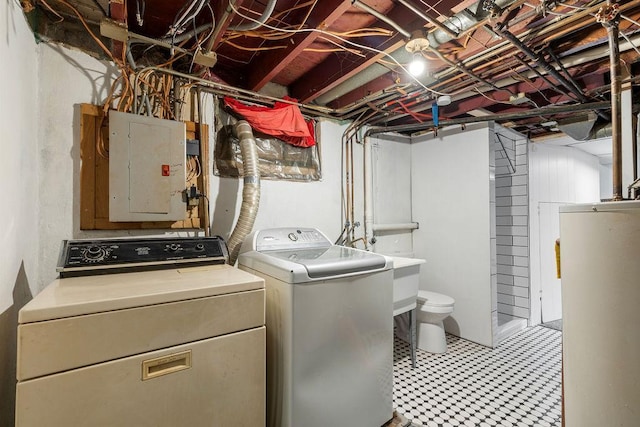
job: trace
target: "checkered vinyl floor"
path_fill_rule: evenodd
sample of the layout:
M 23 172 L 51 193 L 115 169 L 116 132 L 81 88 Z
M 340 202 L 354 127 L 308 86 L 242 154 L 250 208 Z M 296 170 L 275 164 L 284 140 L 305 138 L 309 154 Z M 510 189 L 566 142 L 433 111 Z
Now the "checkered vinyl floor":
M 412 426 L 445 427 L 453 426 L 480 427 L 489 426 L 520 427 L 529 426 L 542 427 L 561 427 L 561 331 L 537 326 L 528 328 L 504 341 L 494 350 L 447 334 L 448 352 L 444 354 L 433 354 L 417 350 L 417 368 L 412 370 L 408 344 L 399 339 L 395 339 L 394 360 L 394 409 L 410 421 Z

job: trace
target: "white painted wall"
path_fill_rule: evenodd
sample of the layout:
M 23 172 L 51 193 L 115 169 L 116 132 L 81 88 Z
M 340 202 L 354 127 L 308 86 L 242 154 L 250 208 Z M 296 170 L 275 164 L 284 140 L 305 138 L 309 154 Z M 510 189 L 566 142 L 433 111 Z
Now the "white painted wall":
M 539 207 L 541 203 L 582 203 L 598 201 L 600 196 L 600 169 L 598 158 L 576 148 L 536 143 L 530 145 L 529 157 L 530 167 L 529 181 L 530 199 L 530 230 L 531 274 L 531 314 L 530 321 L 533 325 L 541 323 L 541 306 L 540 295 L 543 285 L 543 280 L 552 281 L 556 279 L 541 277 L 541 259 L 554 257 L 554 241 L 541 242 Z
M 55 269 L 61 240 L 71 238 L 104 237 L 128 235 L 150 235 L 162 233 L 156 230 L 119 231 L 80 231 L 79 226 L 79 190 L 80 186 L 79 125 L 78 105 L 82 103 L 100 103 L 106 97 L 112 78 L 117 75 L 114 68 L 83 53 L 52 45 L 42 45 L 40 55 L 43 66 L 40 72 L 42 99 L 56 99 L 53 109 L 50 103 L 43 103 L 40 110 L 40 136 L 42 143 L 40 151 L 40 198 L 42 212 L 39 230 L 41 238 L 38 291 L 56 277 Z M 320 136 L 324 142 L 321 147 L 322 181 L 308 183 L 262 180 L 261 203 L 254 228 L 289 226 L 310 226 L 319 228 L 333 239 L 339 235 L 341 229 L 340 166 L 342 125 L 326 120 L 320 123 Z M 228 239 L 239 213 L 242 187 L 241 180 L 211 176 L 210 185 L 211 214 L 213 221 L 212 232 Z M 206 102 L 205 122 L 213 124 L 213 110 L 211 102 Z M 361 165 L 361 150 L 356 155 L 356 166 Z M 361 167 L 357 175 L 361 186 Z M 215 138 L 211 135 L 211 153 Z
M 335 122 L 321 119 L 320 124 L 319 135 L 321 139 L 321 156 L 322 180 L 313 182 L 298 182 L 267 180 L 261 180 L 261 188 L 260 205 L 254 229 L 290 226 L 313 227 L 320 229 L 332 240 L 337 239 L 342 228 L 341 219 L 341 137 L 345 127 Z M 228 238 L 232 230 L 240 210 L 242 185 L 241 180 L 212 176 L 211 183 L 212 219 L 213 217 L 212 233 Z M 356 176 L 361 201 L 362 172 L 359 167 Z M 361 165 L 362 152 L 359 146 L 355 156 L 357 165 Z M 358 213 L 360 218 L 363 210 L 359 208 Z M 208 119 L 212 117 L 211 113 L 207 115 Z
M 39 48 L 40 67 L 38 72 L 40 99 L 38 114 L 39 118 L 38 135 L 40 141 L 39 154 L 39 193 L 40 215 L 38 228 L 40 239 L 37 291 L 43 288 L 57 276 L 55 269 L 62 239 L 122 235 L 122 232 L 81 232 L 79 227 L 80 199 L 80 139 L 79 130 L 80 120 L 79 105 L 83 103 L 101 103 L 108 95 L 112 79 L 117 76 L 117 70 L 106 62 L 96 60 L 84 53 L 57 45 L 41 44 Z
M 601 200 L 610 199 L 613 197 L 613 172 L 611 163 L 605 163 L 607 164 L 600 163 L 599 168 L 600 198 Z M 626 197 L 626 194 L 623 195 Z
M 0 170 L 0 191 L 2 198 L 0 205 L 0 223 L 3 229 L 0 238 L 0 426 L 13 426 L 15 399 L 15 381 L 17 312 L 30 298 L 36 287 L 38 235 L 37 231 L 38 205 L 37 107 L 38 103 L 37 80 L 38 59 L 36 43 L 17 1 L 7 1 L 0 8 L 0 57 L 2 61 L 0 68 L 0 136 L 3 166 Z
M 381 135 L 376 138 L 371 138 L 373 171 L 373 194 L 374 224 L 396 224 L 413 222 L 411 210 L 411 139 L 400 135 Z M 391 255 L 409 257 L 413 256 L 412 232 L 408 230 L 401 231 L 375 232 L 376 242 L 374 248 L 376 252 Z
M 415 257 L 427 259 L 420 272 L 420 289 L 430 290 L 449 295 L 456 301 L 453 315 L 449 317 L 445 325 L 448 331 L 463 338 L 488 346 L 493 346 L 492 322 L 491 247 L 491 218 L 490 165 L 493 152 L 490 148 L 490 124 L 467 126 L 465 132 L 456 127 L 439 131 L 438 136 L 429 135 L 415 139 L 411 147 L 412 197 L 413 220 L 420 222 L 420 228 L 414 232 L 413 239 Z

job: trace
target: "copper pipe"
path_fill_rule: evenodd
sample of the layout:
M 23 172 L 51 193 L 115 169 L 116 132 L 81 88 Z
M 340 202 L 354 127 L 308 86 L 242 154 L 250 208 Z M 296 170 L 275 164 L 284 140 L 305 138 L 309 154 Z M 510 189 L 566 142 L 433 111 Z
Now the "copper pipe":
M 612 19 L 614 20 L 602 24 L 606 27 L 609 40 L 610 56 L 611 92 L 611 114 L 612 126 L 613 188 L 613 200 L 622 200 L 622 162 L 621 105 L 621 81 L 620 60 L 619 43 L 618 45 L 619 32 L 617 18 Z M 612 5 L 609 1 L 607 5 Z

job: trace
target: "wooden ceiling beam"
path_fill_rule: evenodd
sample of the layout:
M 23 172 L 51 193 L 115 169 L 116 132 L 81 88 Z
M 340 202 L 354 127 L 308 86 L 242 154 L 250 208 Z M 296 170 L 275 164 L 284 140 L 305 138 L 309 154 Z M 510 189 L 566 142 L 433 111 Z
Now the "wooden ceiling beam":
M 220 44 L 223 37 L 234 15 L 233 11 L 229 5 L 229 1 L 223 1 L 219 2 L 215 2 L 212 6 L 214 9 L 214 16 L 218 17 L 214 33 L 207 45 L 206 51 L 215 51 Z M 245 0 L 235 0 L 234 6 L 237 10 L 241 7 Z
M 258 57 L 251 65 L 252 72 L 248 75 L 248 88 L 257 92 L 282 71 L 293 61 L 310 45 L 321 35 L 320 32 L 306 31 L 298 33 L 289 39 L 290 43 L 286 49 L 281 49 L 269 54 Z M 308 27 L 321 30 L 325 30 L 329 27 L 347 11 L 351 6 L 351 0 L 324 0 L 321 7 L 317 6 L 314 12 L 307 21 Z
M 304 103 L 308 103 L 359 73 L 379 60 L 383 59 L 385 55 L 369 51 L 364 53 L 367 58 L 357 63 L 345 64 L 343 58 L 337 55 L 333 55 L 305 74 L 303 78 L 293 83 L 290 87 L 291 95 Z M 393 8 L 386 16 L 395 22 L 403 23 L 404 29 L 410 32 L 423 27 L 425 23 L 405 7 L 398 5 Z M 381 46 L 370 46 L 389 54 L 401 47 L 406 43 L 400 36 L 396 35 L 384 41 Z M 385 23 L 377 21 L 376 26 L 389 27 Z M 365 45 L 364 40 L 358 43 Z

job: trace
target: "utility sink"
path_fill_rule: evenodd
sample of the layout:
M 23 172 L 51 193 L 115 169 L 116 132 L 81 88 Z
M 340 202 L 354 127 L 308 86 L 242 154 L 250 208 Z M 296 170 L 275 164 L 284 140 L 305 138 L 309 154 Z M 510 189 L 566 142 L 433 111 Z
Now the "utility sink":
M 419 288 L 419 277 L 420 265 L 427 261 L 423 259 L 398 257 L 390 256 L 393 260 L 394 279 L 393 290 L 394 316 L 416 308 L 417 304 L 417 296 Z

